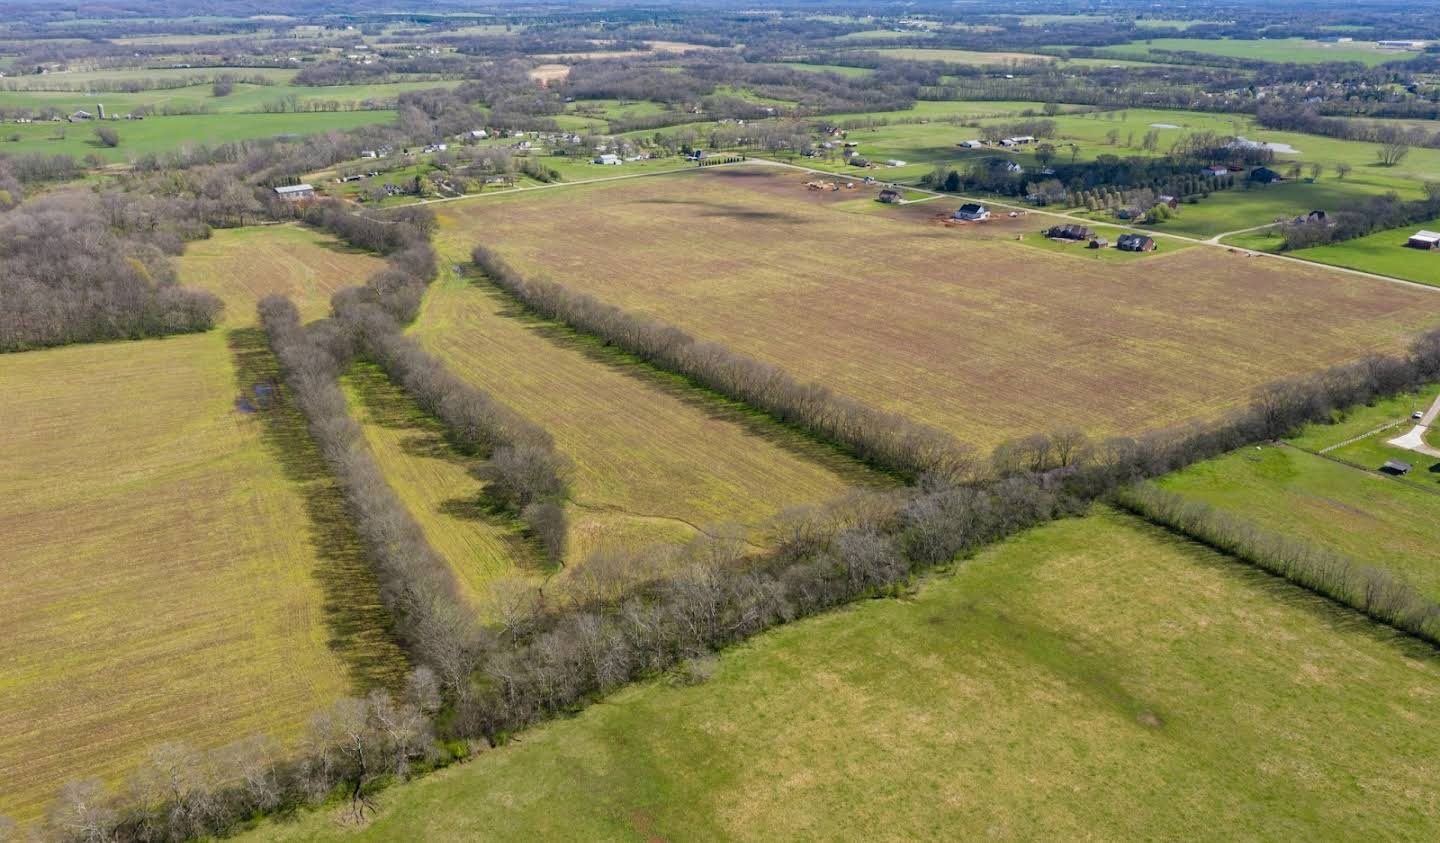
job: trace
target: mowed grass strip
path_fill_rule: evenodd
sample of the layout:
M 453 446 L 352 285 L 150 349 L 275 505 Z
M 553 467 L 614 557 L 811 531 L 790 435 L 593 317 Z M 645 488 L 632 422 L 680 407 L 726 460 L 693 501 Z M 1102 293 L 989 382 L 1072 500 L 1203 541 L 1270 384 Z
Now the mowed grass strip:
M 1351 839 L 1382 828 L 1394 839 L 1428 839 L 1440 814 L 1440 798 L 1429 784 L 1440 771 L 1440 668 L 1433 653 L 1292 586 L 1125 516 L 1105 512 L 1054 523 L 979 554 L 952 576 L 934 578 L 906 600 L 869 601 L 772 631 L 722 655 L 713 679 L 696 687 L 673 687 L 662 680 L 627 689 L 577 716 L 528 731 L 515 743 L 381 795 L 378 817 L 365 829 L 343 828 L 332 809 L 259 828 L 254 840 L 627 839 L 1174 839 L 1202 836 L 1218 839 Z
M 1297 541 L 1323 546 L 1400 575 L 1431 599 L 1440 600 L 1440 567 L 1435 550 L 1440 544 L 1440 494 L 1292 447 L 1266 446 L 1243 449 L 1166 477 L 1158 484 L 1169 491 L 1199 500 Z M 1416 455 L 1413 459 L 1428 466 L 1432 461 Z M 1395 436 L 1409 428 L 1400 427 L 1389 435 Z
M 0 445 L 0 610 L 0 813 L 33 819 L 67 779 L 97 775 L 114 782 L 136 766 L 150 747 L 167 740 L 211 748 L 258 732 L 288 739 L 333 699 L 403 678 L 406 663 L 385 634 L 386 618 L 340 500 L 297 414 L 287 408 L 250 414 L 237 411 L 236 400 L 275 372 L 259 331 L 243 330 L 137 342 L 77 346 L 0 357 L 0 422 L 6 432 Z
M 1216 414 L 1244 400 L 1253 386 L 1376 351 L 1395 351 L 1414 333 L 1437 322 L 1434 294 L 1310 267 L 1230 254 L 1207 247 L 1169 250 L 1131 262 L 1101 262 L 1024 246 L 1014 236 L 1034 237 L 1044 218 L 998 219 L 984 225 L 948 228 L 933 219 L 951 212 L 957 200 L 938 200 L 892 209 L 891 213 L 844 213 L 866 191 L 808 191 L 810 175 L 751 168 L 719 169 L 443 205 L 441 243 L 456 259 L 475 242 L 486 242 L 524 273 L 546 276 L 631 311 L 646 313 L 864 401 L 947 428 L 980 446 L 1011 436 L 1074 424 L 1096 435 L 1125 434 Z
M 327 234 L 296 224 L 214 230 L 210 238 L 190 243 L 177 262 L 180 284 L 206 289 L 220 297 L 225 304 L 224 323 L 232 327 L 257 325 L 256 305 L 266 295 L 279 294 L 292 298 L 305 321 L 320 318 L 328 314 L 330 298 L 337 290 L 360 285 L 385 264 L 383 259 L 344 244 Z
M 448 271 L 428 295 L 413 333 L 459 376 L 484 389 L 552 433 L 559 449 L 574 462 L 570 560 L 580 559 L 599 547 L 631 547 L 648 542 L 686 540 L 719 525 L 735 524 L 755 529 L 789 506 L 825 500 L 854 485 L 882 482 L 875 474 L 839 454 L 746 409 L 724 401 L 549 322 L 533 318 L 515 302 L 483 280 L 460 277 Z
M 370 450 L 391 487 L 422 528 L 430 544 L 450 563 L 469 600 L 481 613 L 487 610 L 490 584 L 502 577 L 517 576 L 539 581 L 546 572 L 542 554 L 524 539 L 517 519 L 487 507 L 482 498 L 483 484 L 475 473 L 484 461 L 461 454 L 447 440 L 442 424 L 424 412 L 374 364 L 360 362 L 341 380 L 354 418 L 362 425 Z

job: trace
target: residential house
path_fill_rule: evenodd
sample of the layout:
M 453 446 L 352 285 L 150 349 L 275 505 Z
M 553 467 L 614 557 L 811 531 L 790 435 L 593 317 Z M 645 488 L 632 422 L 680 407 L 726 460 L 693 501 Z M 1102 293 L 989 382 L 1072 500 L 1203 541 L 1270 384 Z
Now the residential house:
M 974 203 L 968 203 L 959 207 L 953 215 L 953 219 L 967 221 L 984 221 L 990 218 L 991 214 L 990 210 L 982 204 Z
M 1251 171 L 1248 177 L 1250 181 L 1264 184 L 1268 184 L 1285 180 L 1280 174 L 1270 168 L 1261 166 Z
M 900 204 L 903 200 L 901 193 L 892 189 L 884 189 L 877 195 L 877 201 L 888 204 Z
M 1123 234 L 1117 239 L 1116 246 L 1119 250 L 1131 252 L 1152 252 L 1157 248 L 1155 240 L 1149 236 L 1132 233 Z
M 1202 172 L 1206 175 L 1213 177 L 1219 177 L 1227 175 L 1229 171 L 1228 167 L 1221 165 L 1213 165 L 1203 168 Z
M 1069 223 L 1053 226 L 1044 233 L 1047 238 L 1075 241 L 1082 241 L 1091 239 L 1093 234 L 1089 228 L 1080 224 Z

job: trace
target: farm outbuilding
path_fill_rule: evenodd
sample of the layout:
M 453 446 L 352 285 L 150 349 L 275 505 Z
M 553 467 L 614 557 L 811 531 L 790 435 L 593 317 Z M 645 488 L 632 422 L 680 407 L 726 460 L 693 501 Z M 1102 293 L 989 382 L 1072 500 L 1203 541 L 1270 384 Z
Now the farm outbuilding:
M 990 210 L 982 204 L 974 203 L 968 203 L 959 207 L 953 215 L 953 219 L 969 221 L 981 221 L 988 220 L 991 214 Z
M 1400 460 L 1393 459 L 1385 461 L 1380 470 L 1385 473 L 1400 476 L 1407 474 L 1412 470 L 1413 466 L 1409 463 Z
M 1411 248 L 1430 250 L 1440 248 L 1440 233 L 1426 230 L 1421 230 L 1410 236 L 1407 241 L 1407 246 Z
M 1122 251 L 1137 252 L 1151 252 L 1156 250 L 1157 246 L 1154 239 L 1145 235 L 1129 233 L 1120 236 L 1117 240 L 1116 247 Z
M 312 185 L 305 183 L 301 184 L 277 187 L 274 189 L 276 194 L 289 201 L 299 201 L 311 199 L 315 197 L 315 191 Z

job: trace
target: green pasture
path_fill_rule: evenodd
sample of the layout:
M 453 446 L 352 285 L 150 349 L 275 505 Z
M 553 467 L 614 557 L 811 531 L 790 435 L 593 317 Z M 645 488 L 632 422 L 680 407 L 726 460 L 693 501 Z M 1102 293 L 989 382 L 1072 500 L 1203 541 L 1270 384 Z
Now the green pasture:
M 1355 269 L 1433 285 L 1440 286 L 1440 252 L 1411 249 L 1405 246 L 1408 236 L 1421 229 L 1440 230 L 1440 218 L 1430 221 L 1382 231 L 1344 242 L 1294 251 L 1294 256 L 1327 264 Z
M 187 144 L 215 144 L 281 136 L 300 136 L 334 130 L 341 130 L 393 120 L 395 111 L 368 111 L 271 114 L 227 114 L 154 117 L 139 121 L 105 121 L 102 125 L 116 129 L 121 143 L 113 149 L 100 143 L 94 134 L 95 122 L 12 124 L 0 125 L 0 154 L 63 154 L 81 158 L 93 154 L 113 163 L 126 161 L 135 156 L 172 150 Z

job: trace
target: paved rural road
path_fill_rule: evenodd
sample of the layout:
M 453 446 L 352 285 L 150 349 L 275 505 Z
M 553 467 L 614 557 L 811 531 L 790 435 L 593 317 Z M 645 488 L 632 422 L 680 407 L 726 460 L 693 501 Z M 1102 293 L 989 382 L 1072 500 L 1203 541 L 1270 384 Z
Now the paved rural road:
M 1437 416 L 1440 416 L 1440 395 L 1435 400 L 1416 425 L 1412 427 L 1410 431 L 1399 437 L 1388 440 L 1387 444 L 1413 451 L 1429 456 L 1440 458 L 1440 450 L 1427 445 L 1424 440 L 1424 434 L 1434 422 Z

